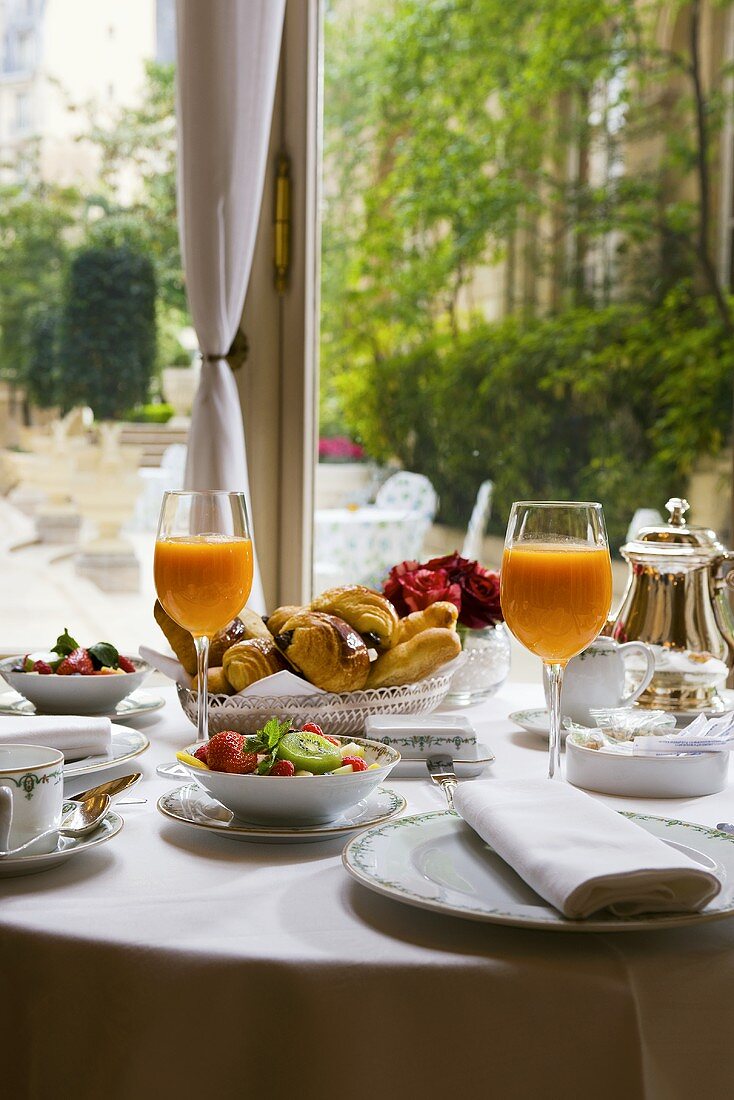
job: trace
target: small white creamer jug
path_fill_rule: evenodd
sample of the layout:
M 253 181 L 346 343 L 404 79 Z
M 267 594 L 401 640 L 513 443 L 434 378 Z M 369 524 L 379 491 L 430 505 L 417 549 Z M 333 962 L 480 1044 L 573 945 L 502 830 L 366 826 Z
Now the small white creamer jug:
M 569 718 L 576 724 L 593 727 L 595 723 L 590 713 L 591 709 L 630 706 L 642 693 L 651 681 L 655 671 L 655 661 L 653 649 L 645 643 L 636 641 L 620 644 L 605 636 L 600 636 L 581 653 L 569 661 L 564 672 L 561 706 L 563 718 Z M 642 678 L 633 691 L 625 695 L 626 668 L 625 659 L 633 656 L 641 658 L 645 668 Z M 548 695 L 546 683 L 546 700 Z

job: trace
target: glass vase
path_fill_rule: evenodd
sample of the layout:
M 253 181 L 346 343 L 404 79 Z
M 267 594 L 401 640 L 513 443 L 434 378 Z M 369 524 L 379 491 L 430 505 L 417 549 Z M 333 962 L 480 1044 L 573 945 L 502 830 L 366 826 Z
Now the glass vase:
M 453 706 L 467 706 L 484 700 L 496 693 L 509 676 L 510 666 L 510 639 L 503 622 L 479 629 L 458 628 L 462 642 L 463 660 L 452 677 L 450 689 L 444 701 Z

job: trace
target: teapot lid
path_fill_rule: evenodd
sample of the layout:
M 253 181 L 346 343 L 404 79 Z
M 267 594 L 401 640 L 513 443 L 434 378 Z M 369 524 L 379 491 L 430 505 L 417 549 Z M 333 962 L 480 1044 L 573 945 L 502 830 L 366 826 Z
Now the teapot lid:
M 623 546 L 620 551 L 626 559 L 634 561 L 654 561 L 667 557 L 688 561 L 692 564 L 708 564 L 727 552 L 713 530 L 687 525 L 685 515 L 690 506 L 687 500 L 680 498 L 671 498 L 665 506 L 671 517 L 666 524 L 645 527 L 640 530 L 636 538 Z

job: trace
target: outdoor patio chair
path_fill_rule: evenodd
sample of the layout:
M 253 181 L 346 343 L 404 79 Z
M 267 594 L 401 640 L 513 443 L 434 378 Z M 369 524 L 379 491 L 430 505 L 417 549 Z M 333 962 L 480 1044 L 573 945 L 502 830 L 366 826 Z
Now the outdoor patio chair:
M 480 485 L 467 529 L 461 553 L 463 557 L 473 560 L 481 560 L 484 536 L 491 513 L 493 490 L 494 486 L 492 480 L 486 480 Z
M 388 479 L 377 492 L 375 502 L 379 508 L 392 509 L 415 513 L 429 521 L 429 526 L 435 516 L 438 506 L 438 497 L 429 479 L 423 475 L 407 471 L 399 471 Z

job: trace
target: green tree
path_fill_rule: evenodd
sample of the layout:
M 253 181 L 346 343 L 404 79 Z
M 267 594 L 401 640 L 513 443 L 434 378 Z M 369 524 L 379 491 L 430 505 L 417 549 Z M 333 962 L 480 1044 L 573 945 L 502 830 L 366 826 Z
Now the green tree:
M 84 248 L 74 256 L 69 269 L 60 328 L 59 369 L 64 407 L 69 408 L 81 404 L 89 405 L 98 419 L 120 418 L 126 410 L 147 400 L 156 354 L 156 284 L 154 267 L 146 252 L 136 251 L 127 243 L 116 247 L 102 246 Z

